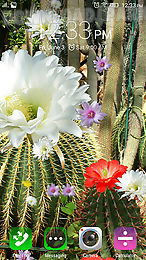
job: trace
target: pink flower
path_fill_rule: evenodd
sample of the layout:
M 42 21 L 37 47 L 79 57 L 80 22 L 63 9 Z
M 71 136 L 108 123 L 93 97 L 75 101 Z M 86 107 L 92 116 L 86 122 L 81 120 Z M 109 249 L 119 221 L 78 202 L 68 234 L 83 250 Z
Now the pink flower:
M 19 260 L 33 260 L 34 258 L 29 256 L 31 256 L 31 254 L 28 250 L 24 251 L 20 250 L 17 252 L 20 254 L 15 254 L 16 259 Z
M 58 196 L 60 195 L 59 191 L 59 187 L 54 185 L 55 184 L 51 184 L 51 185 L 52 186 L 48 185 L 47 190 L 47 194 L 50 196 L 55 196 L 53 197 Z
M 78 109 L 77 111 L 79 115 L 79 117 L 78 117 L 81 121 L 81 126 L 85 126 L 89 127 L 93 125 L 93 122 L 100 124 L 101 124 L 100 120 L 103 120 L 106 115 L 107 117 L 107 114 L 102 112 L 101 111 L 101 105 L 95 101 L 91 104 L 91 105 L 86 102 L 82 103 L 82 105 L 83 109 Z
M 96 65 L 94 67 L 96 68 L 96 72 L 100 72 L 100 73 L 104 71 L 102 70 L 108 70 L 108 68 L 109 68 L 113 65 L 108 63 L 109 59 L 106 58 L 106 56 L 102 57 L 104 58 L 96 57 L 97 61 L 95 60 L 92 62 Z
M 62 194 L 65 196 L 74 196 L 75 195 L 74 191 L 74 189 L 75 191 L 74 186 L 70 186 L 70 184 L 65 185 L 67 186 L 63 186 L 63 189 Z

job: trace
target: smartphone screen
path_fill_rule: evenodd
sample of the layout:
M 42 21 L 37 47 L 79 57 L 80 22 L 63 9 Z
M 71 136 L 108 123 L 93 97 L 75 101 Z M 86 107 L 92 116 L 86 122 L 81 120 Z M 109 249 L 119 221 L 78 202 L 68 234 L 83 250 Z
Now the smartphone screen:
M 145 92 L 146 76 L 145 62 L 146 58 L 146 7 L 143 0 L 47 0 L 27 0 L 17 1 L 1 0 L 0 5 L 0 259 L 43 260 L 51 259 L 86 260 L 145 259 L 146 255 L 145 246 L 145 237 L 146 161 L 146 150 L 145 146 L 146 134 L 145 122 L 146 118 L 146 96 Z

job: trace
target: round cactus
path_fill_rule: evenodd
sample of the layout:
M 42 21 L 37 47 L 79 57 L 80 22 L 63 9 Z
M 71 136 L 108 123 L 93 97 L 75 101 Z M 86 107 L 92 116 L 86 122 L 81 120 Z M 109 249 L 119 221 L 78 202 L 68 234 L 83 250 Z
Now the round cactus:
M 50 154 L 49 159 L 44 161 L 35 159 L 32 152 L 32 146 L 28 138 L 25 138 L 23 142 L 18 149 L 13 148 L 4 153 L 0 153 L 1 168 L 0 169 L 0 208 L 1 230 L 1 239 L 5 240 L 8 239 L 8 232 L 11 227 L 20 226 L 22 227 L 27 226 L 31 228 L 33 232 L 33 246 L 37 244 L 39 238 L 39 246 L 43 245 L 41 241 L 43 237 L 43 231 L 45 227 L 54 226 L 61 226 L 65 224 L 61 218 L 62 214 L 60 208 L 60 197 L 51 197 L 47 195 L 47 185 L 53 183 L 59 186 L 61 191 L 63 184 L 69 183 L 75 187 L 76 195 L 74 199 L 79 198 L 79 192 L 81 191 L 83 184 L 83 175 L 85 168 L 93 162 L 95 157 L 95 152 L 94 141 L 87 135 L 80 139 L 68 134 L 60 134 L 58 145 L 61 149 L 65 158 L 65 167 L 62 169 L 59 158 L 55 152 Z M 28 196 L 34 196 L 37 200 L 37 204 L 32 207 L 25 201 Z M 9 142 L 7 135 L 1 135 L 0 140 L 0 145 L 1 149 Z M 26 187 L 22 182 L 27 181 L 31 183 L 31 187 Z
M 134 256 L 138 257 L 135 259 L 143 259 L 144 254 L 144 224 L 143 219 L 140 215 L 140 210 L 136 203 L 132 201 L 128 201 L 127 198 L 120 199 L 120 195 L 116 192 L 107 189 L 106 192 L 98 194 L 96 188 L 91 188 L 85 190 L 82 197 L 78 203 L 76 219 L 77 220 L 81 221 L 82 225 L 88 227 L 100 227 L 102 230 L 102 237 L 103 239 L 102 244 L 102 248 L 96 253 L 100 254 L 102 258 L 111 257 L 117 257 L 121 254 L 129 254 L 129 251 L 124 250 L 124 251 L 117 250 L 114 246 L 114 230 L 118 227 L 132 227 L 136 228 L 138 240 L 138 244 L 135 250 L 131 251 Z

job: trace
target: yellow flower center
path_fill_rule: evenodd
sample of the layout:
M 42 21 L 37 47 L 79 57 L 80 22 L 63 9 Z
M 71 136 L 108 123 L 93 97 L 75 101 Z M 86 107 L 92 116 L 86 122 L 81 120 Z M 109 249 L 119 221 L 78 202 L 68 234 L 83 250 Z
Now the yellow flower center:
M 3 112 L 8 116 L 12 115 L 12 114 L 14 110 L 18 110 L 22 112 L 24 114 L 27 121 L 35 119 L 37 116 L 38 107 L 40 107 L 46 112 L 46 116 L 50 109 L 52 98 L 49 92 L 48 93 L 44 90 L 43 90 L 32 88 L 33 89 L 29 89 L 25 95 L 22 91 L 22 95 L 20 97 L 19 93 L 17 96 L 17 94 L 5 97 L 5 99 L 3 103 L 1 105 Z
M 43 24 L 42 27 L 45 31 L 48 30 L 48 24 Z
M 12 115 L 13 111 L 16 110 L 20 110 L 25 116 L 27 121 L 28 120 L 30 119 L 32 115 L 31 115 L 32 113 L 30 109 L 27 105 L 22 102 L 21 98 L 16 95 L 12 95 L 14 96 L 8 96 L 5 98 L 5 102 L 2 104 L 2 108 L 5 114 L 8 116 Z
M 135 184 L 130 185 L 132 184 L 130 184 L 128 185 L 131 190 L 134 189 L 136 191 L 140 190 L 139 189 L 139 186 Z
M 94 118 L 95 114 L 95 113 L 96 112 L 92 111 L 88 113 L 88 118 Z
M 105 170 L 102 170 L 102 172 L 104 176 L 105 177 L 106 177 L 107 179 L 108 171 L 105 167 Z
M 55 189 L 52 189 L 52 193 L 55 193 Z

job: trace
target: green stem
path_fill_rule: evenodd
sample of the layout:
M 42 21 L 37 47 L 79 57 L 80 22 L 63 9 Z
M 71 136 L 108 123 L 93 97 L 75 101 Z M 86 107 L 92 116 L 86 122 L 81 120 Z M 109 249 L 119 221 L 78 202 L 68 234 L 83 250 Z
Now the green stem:
M 130 59 L 129 77 L 128 90 L 128 95 L 127 110 L 126 123 L 125 138 L 125 149 L 126 147 L 127 139 L 128 131 L 128 127 L 129 115 L 129 111 L 130 95 L 131 86 L 132 70 L 132 63 L 133 49 L 134 33 L 134 27 L 135 23 L 134 20 L 135 12 L 133 9 L 133 15 L 132 26 L 131 41 Z

